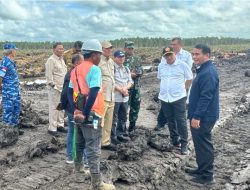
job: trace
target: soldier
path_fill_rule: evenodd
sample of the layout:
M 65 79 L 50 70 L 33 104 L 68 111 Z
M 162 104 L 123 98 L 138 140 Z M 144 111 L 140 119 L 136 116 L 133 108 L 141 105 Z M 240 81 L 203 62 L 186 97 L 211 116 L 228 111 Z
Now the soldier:
M 0 64 L 0 90 L 2 90 L 2 95 L 3 117 L 3 122 L 9 126 L 15 126 L 17 125 L 19 121 L 18 121 L 21 108 L 21 103 L 19 84 L 19 80 L 17 72 L 16 65 L 13 59 L 16 55 L 16 51 L 17 49 L 15 45 L 13 44 L 5 44 L 4 46 L 4 50 L 3 52 L 4 56 L 1 63 Z
M 130 41 L 126 41 L 128 42 L 125 42 L 124 51 L 125 49 L 125 59 L 124 66 L 130 67 L 129 68 L 131 72 L 131 76 L 134 82 L 134 85 L 130 88 L 129 93 L 130 94 L 129 101 L 130 110 L 129 115 L 129 122 L 130 122 L 128 130 L 131 132 L 134 130 L 135 130 L 137 118 L 138 118 L 138 115 L 140 108 L 141 97 L 140 92 L 140 79 L 143 73 L 143 70 L 141 65 L 141 61 L 139 57 L 135 56 L 134 55 L 134 42 Z
M 68 69 L 70 69 L 72 64 L 72 59 L 73 55 L 81 52 L 82 44 L 84 44 L 80 41 L 76 41 L 71 49 L 68 50 L 64 52 L 64 60 L 66 65 Z

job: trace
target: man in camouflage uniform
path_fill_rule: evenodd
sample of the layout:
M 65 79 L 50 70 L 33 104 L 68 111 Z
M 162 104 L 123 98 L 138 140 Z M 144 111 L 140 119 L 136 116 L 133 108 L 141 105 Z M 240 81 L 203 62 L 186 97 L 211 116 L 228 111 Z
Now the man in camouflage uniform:
M 80 41 L 76 41 L 71 49 L 68 50 L 64 52 L 64 58 L 63 56 L 66 65 L 69 71 L 70 67 L 71 69 L 72 63 L 72 59 L 73 55 L 74 55 L 81 52 L 82 44 L 84 44 Z
M 129 101 L 130 110 L 129 115 L 129 122 L 130 122 L 128 130 L 131 132 L 136 129 L 135 128 L 137 119 L 140 108 L 141 97 L 140 92 L 140 79 L 143 73 L 143 70 L 141 64 L 141 60 L 139 57 L 135 56 L 134 55 L 134 42 L 130 41 L 128 41 L 126 42 L 125 43 L 124 49 L 125 53 L 125 60 L 124 65 L 128 67 L 130 67 L 129 68 L 131 72 L 131 76 L 134 82 L 134 85 L 130 88 L 129 93 L 130 94 Z
M 4 46 L 4 50 L 3 52 L 4 56 L 0 64 L 0 88 L 2 91 L 2 95 L 3 117 L 3 122 L 9 126 L 14 126 L 18 125 L 19 121 L 18 121 L 21 109 L 21 105 L 20 101 L 21 101 L 20 95 L 19 80 L 17 72 L 16 64 L 13 60 L 16 54 L 16 46 L 13 44 L 5 44 Z

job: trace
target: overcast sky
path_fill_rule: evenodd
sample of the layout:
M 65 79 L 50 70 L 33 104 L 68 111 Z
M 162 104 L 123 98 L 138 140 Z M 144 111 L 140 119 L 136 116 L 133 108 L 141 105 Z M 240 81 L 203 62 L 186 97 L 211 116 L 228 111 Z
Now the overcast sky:
M 96 38 L 100 40 L 106 39 L 110 40 L 128 37 L 160 37 L 169 38 L 175 36 L 180 36 L 184 38 L 204 36 L 216 36 L 250 38 L 250 0 L 176 0 L 172 1 L 142 0 L 96 0 L 72 1 L 66 0 L 62 1 L 56 0 L 52 1 L 46 0 L 0 0 L 0 41 L 66 41 L 85 40 L 91 38 Z

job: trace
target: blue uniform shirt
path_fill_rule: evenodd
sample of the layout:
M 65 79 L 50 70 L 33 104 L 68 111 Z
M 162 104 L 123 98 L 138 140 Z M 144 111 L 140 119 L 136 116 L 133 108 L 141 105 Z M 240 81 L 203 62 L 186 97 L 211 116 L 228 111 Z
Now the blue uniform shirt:
M 8 93 L 15 94 L 15 93 L 19 94 L 19 80 L 17 72 L 17 69 L 15 63 L 10 59 L 6 56 L 4 56 L 2 62 L 0 62 L 0 77 L 2 77 L 3 78 L 2 83 L 2 94 L 10 94 Z

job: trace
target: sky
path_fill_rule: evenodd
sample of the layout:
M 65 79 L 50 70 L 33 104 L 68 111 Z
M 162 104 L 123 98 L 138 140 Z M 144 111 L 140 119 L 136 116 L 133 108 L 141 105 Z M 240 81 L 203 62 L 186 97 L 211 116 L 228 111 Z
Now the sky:
M 109 40 L 132 37 L 158 37 L 169 38 L 179 36 L 183 38 L 188 38 L 206 36 L 250 38 L 250 0 L 173 0 L 175 1 L 163 0 L 159 1 L 155 0 L 84 0 L 80 1 L 60 0 L 0 0 L 0 41 L 57 41 L 70 42 L 78 40 L 84 41 L 88 39 Z

